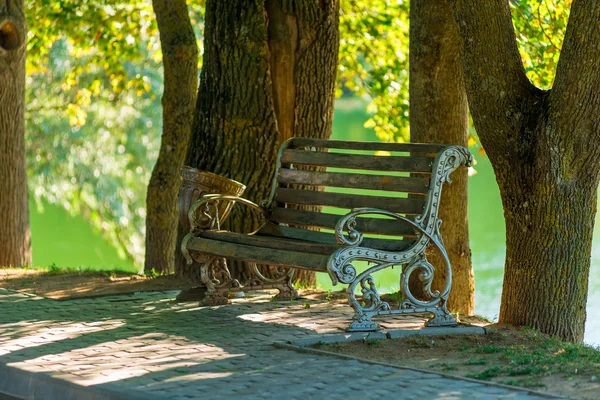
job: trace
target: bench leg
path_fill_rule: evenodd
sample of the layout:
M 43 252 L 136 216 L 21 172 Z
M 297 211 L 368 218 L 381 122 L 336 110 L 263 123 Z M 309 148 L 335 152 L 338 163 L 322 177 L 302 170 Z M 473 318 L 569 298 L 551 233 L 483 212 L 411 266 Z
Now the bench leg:
M 279 300 L 289 300 L 298 298 L 298 292 L 293 286 L 292 282 L 293 278 L 294 270 L 289 268 L 277 267 L 275 278 L 267 278 L 261 273 L 256 263 L 248 263 L 248 265 L 252 274 L 252 278 L 243 287 L 249 290 L 276 289 L 280 292 L 275 296 Z
M 237 280 L 232 278 L 225 259 L 220 257 L 215 257 L 205 256 L 205 258 L 199 261 L 197 256 L 196 260 L 200 262 L 200 272 L 201 279 L 207 289 L 205 297 L 201 300 L 200 304 L 210 306 L 227 304 L 229 301 L 228 297 L 231 290 L 240 288 L 240 284 Z
M 427 321 L 426 320 L 425 326 L 430 327 L 453 327 L 458 325 L 458 324 L 454 316 L 450 313 L 446 307 L 446 299 L 444 299 L 442 305 L 436 308 L 434 312 L 434 316 Z
M 365 332 L 376 331 L 381 329 L 378 323 L 372 321 L 372 317 L 378 315 L 380 311 L 384 311 L 389 310 L 389 305 L 381 300 L 380 296 L 376 288 L 373 277 L 369 274 L 363 273 L 357 277 L 355 281 L 350 284 L 347 289 L 347 294 L 349 302 L 355 312 L 353 319 L 346 331 L 351 332 Z M 360 283 L 362 294 L 361 303 L 356 299 L 355 288 Z
M 298 291 L 294 287 L 292 281 L 293 281 L 294 269 L 288 269 L 283 282 L 275 288 L 279 289 L 279 293 L 276 297 L 280 300 L 290 300 L 295 299 L 299 297 Z

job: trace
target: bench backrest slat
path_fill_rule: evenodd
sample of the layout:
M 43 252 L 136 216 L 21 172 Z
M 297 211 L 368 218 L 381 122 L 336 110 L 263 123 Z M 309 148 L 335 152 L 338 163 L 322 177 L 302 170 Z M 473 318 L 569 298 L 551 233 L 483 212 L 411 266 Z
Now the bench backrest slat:
M 372 142 L 350 141 L 306 138 L 292 138 L 289 144 L 288 148 L 310 147 L 335 149 L 358 150 L 380 151 L 401 152 L 436 153 L 447 147 L 449 145 L 439 144 L 400 143 Z
M 278 203 L 307 205 L 318 206 L 325 206 L 349 209 L 364 207 L 379 208 L 399 213 L 410 215 L 417 215 L 421 214 L 425 201 L 423 198 L 401 198 L 363 195 L 344 193 L 337 193 L 318 191 L 280 188 L 276 191 L 274 200 Z
M 352 209 L 365 207 L 388 210 L 410 218 L 423 214 L 430 185 L 432 170 L 436 154 L 448 146 L 444 145 L 344 141 L 303 138 L 293 138 L 285 143 L 280 150 L 272 193 L 270 198 L 271 212 L 270 220 L 274 225 L 279 224 L 281 229 L 276 232 L 283 237 L 289 234 L 304 236 L 309 240 L 325 239 L 335 244 L 335 237 L 332 232 L 340 218 Z M 415 232 L 406 225 L 394 219 L 359 217 L 356 222 L 358 231 L 371 236 L 364 238 L 363 247 L 368 243 L 381 249 L 397 246 L 396 242 L 407 243 L 416 239 Z M 330 232 L 314 232 L 323 229 Z
M 270 217 L 271 221 L 297 226 L 305 226 L 329 229 L 333 230 L 341 217 L 341 215 L 277 207 L 273 210 Z M 405 224 L 401 224 L 394 220 L 379 218 L 357 218 L 357 231 L 367 234 L 375 234 L 396 235 L 408 238 L 414 238 L 416 236 L 412 228 Z
M 354 169 L 384 171 L 415 172 L 420 173 L 430 173 L 434 159 L 433 157 L 389 156 L 346 154 L 289 149 L 283 151 L 281 159 L 281 164 L 307 165 L 311 166 L 332 167 Z
M 365 189 L 423 194 L 427 194 L 429 187 L 429 179 L 412 177 L 381 175 L 368 175 L 356 173 L 345 173 L 314 171 L 307 171 L 282 168 L 278 177 L 278 183 L 301 184 L 305 185 L 310 182 L 312 186 L 321 186 L 343 188 Z
M 300 229 L 269 223 L 262 228 L 259 235 L 266 236 L 270 236 L 288 238 L 311 242 L 331 244 L 337 244 L 335 236 L 331 233 Z M 363 239 L 361 246 L 388 251 L 400 251 L 409 247 L 415 242 L 412 240 L 388 240 L 368 237 Z

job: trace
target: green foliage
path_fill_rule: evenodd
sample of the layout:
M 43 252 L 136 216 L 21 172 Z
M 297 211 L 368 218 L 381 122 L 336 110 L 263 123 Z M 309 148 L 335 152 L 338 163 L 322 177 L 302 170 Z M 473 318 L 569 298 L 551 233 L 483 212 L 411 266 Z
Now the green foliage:
M 162 92 L 162 74 L 160 42 L 150 1 L 88 0 L 27 0 L 25 4 L 29 27 L 27 70 L 27 150 L 30 191 L 36 199 L 58 203 L 73 214 L 82 214 L 117 247 L 122 255 L 141 265 L 143 254 L 146 186 L 159 149 L 162 124 L 159 99 Z M 369 96 L 371 117 L 366 122 L 383 141 L 407 141 L 409 129 L 408 74 L 409 0 L 347 0 L 342 3 L 340 24 L 341 34 L 338 96 L 347 95 Z M 519 45 L 528 75 L 539 87 L 551 87 L 572 0 L 546 0 L 538 3 L 528 0 L 510 0 Z M 190 15 L 202 48 L 204 1 L 190 3 Z
M 132 1 L 102 0 L 67 0 L 58 2 L 54 0 L 28 0 L 25 5 L 29 28 L 27 52 L 28 52 L 28 74 L 44 73 L 52 66 L 50 62 L 53 45 L 60 40 L 64 40 L 69 53 L 68 66 L 64 73 L 63 90 L 69 90 L 74 88 L 90 90 L 92 95 L 99 95 L 102 90 L 122 91 L 128 88 L 134 88 L 140 91 L 148 91 L 148 83 L 142 76 L 130 75 L 123 60 L 134 63 L 142 61 L 147 55 L 139 50 L 142 43 L 157 62 L 160 58 L 160 48 L 150 2 L 137 0 Z M 83 82 L 82 78 L 101 69 L 104 73 L 105 80 L 95 74 L 92 81 Z
M 557 338 L 544 336 L 535 330 L 528 328 L 522 331 L 523 338 L 527 339 L 527 344 L 514 344 L 510 345 L 500 344 L 496 346 L 479 346 L 468 350 L 479 354 L 497 354 L 498 360 L 502 360 L 502 364 L 470 376 L 477 379 L 488 379 L 499 376 L 529 376 L 530 378 L 517 381 L 509 381 L 513 384 L 524 386 L 536 386 L 536 381 L 530 377 L 549 375 L 559 373 L 567 377 L 582 374 L 588 374 L 594 376 L 600 373 L 600 348 L 595 348 L 591 346 L 578 343 L 565 342 Z M 485 359 L 468 359 L 466 365 L 485 365 Z
M 79 88 L 65 90 L 62 79 L 68 72 L 70 58 L 65 40 L 60 40 L 51 48 L 48 60 L 54 67 L 44 74 L 33 74 L 28 77 L 29 84 L 27 93 L 28 109 L 26 114 L 27 126 L 26 146 L 27 152 L 30 190 L 36 199 L 60 204 L 71 213 L 84 215 L 119 250 L 122 257 L 130 257 L 140 263 L 143 256 L 143 234 L 145 214 L 145 193 L 152 166 L 158 154 L 161 122 L 159 97 L 153 94 L 161 91 L 160 65 L 150 60 L 140 64 L 123 63 L 128 74 L 143 76 L 149 84 L 150 91 L 140 93 L 134 88 L 121 91 L 103 90 L 92 100 L 78 102 Z M 79 77 L 80 82 L 108 79 L 104 71 L 98 70 Z M 74 110 L 83 117 L 73 115 Z
M 365 126 L 374 128 L 377 135 L 384 141 L 407 140 L 409 122 L 408 82 L 409 0 L 374 0 L 370 1 L 350 0 L 343 3 L 340 18 L 340 28 L 341 32 L 339 77 L 340 81 L 339 95 L 350 92 L 360 96 L 369 95 L 372 101 L 368 110 L 373 113 L 372 117 L 366 122 Z
M 409 47 L 409 0 L 347 0 L 342 5 L 340 25 L 341 30 L 339 84 L 338 96 L 351 93 L 361 96 L 368 95 L 372 99 L 369 107 L 372 117 L 364 123 L 366 127 L 373 127 L 379 138 L 384 141 L 407 141 L 409 137 L 408 51 Z M 522 0 L 509 0 L 519 47 L 527 74 L 534 84 L 542 88 L 548 88 L 552 85 L 567 23 L 572 0 L 546 0 L 542 1 Z M 474 130 L 470 135 L 470 145 L 477 144 Z
M 41 206 L 41 200 L 57 203 L 73 214 L 81 214 L 117 248 L 121 256 L 133 259 L 141 267 L 144 252 L 145 198 L 147 184 L 159 150 L 162 127 L 160 97 L 162 90 L 162 57 L 155 18 L 149 1 L 87 0 L 28 0 L 25 5 L 29 28 L 28 41 L 26 111 L 27 134 L 26 141 L 28 170 L 30 191 Z M 203 27 L 203 9 L 197 4 L 191 7 L 191 20 L 199 32 Z
M 572 0 L 546 0 L 542 1 L 520 0 L 511 0 L 510 4 L 520 52 L 527 75 L 535 85 L 546 89 L 552 86 L 567 24 Z

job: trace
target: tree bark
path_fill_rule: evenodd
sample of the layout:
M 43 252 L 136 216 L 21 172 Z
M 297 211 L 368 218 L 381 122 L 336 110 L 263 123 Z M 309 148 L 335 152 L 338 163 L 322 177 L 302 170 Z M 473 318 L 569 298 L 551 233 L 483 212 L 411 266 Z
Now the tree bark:
M 466 147 L 468 142 L 468 106 L 460 62 L 458 33 L 453 16 L 452 4 L 450 0 L 434 2 L 426 0 L 412 0 L 410 6 L 410 70 L 409 81 L 410 103 L 410 133 L 412 142 L 457 144 Z M 445 186 L 442 195 L 442 205 L 439 214 L 443 221 L 441 232 L 452 267 L 452 288 L 447 306 L 451 311 L 466 315 L 474 315 L 474 281 L 469 242 L 467 203 L 467 170 L 463 168 L 452 173 L 452 184 Z M 446 281 L 445 268 L 436 271 L 432 286 L 433 290 L 441 290 Z M 433 251 L 427 255 L 433 265 L 444 266 L 443 261 L 437 252 Z M 418 282 L 411 283 L 411 288 L 415 294 L 423 296 L 422 283 Z
M 31 244 L 29 222 L 28 196 L 25 159 L 25 123 L 24 114 L 25 92 L 26 24 L 24 12 L 24 4 L 22 0 L 0 0 L 0 177 L 0 248 L 0 267 L 31 265 Z
M 600 172 L 600 99 L 598 92 L 600 73 L 596 66 L 600 56 L 600 25 L 596 24 L 600 16 L 600 1 L 574 0 L 553 88 L 549 91 L 543 91 L 533 86 L 527 78 L 518 51 L 508 3 L 500 1 L 481 2 L 473 0 L 455 0 L 455 14 L 461 39 L 461 55 L 470 107 L 477 132 L 494 168 L 504 207 L 507 237 L 507 254 L 500 317 L 500 322 L 537 328 L 546 333 L 574 341 L 583 340 L 593 226 L 596 209 L 596 193 Z
M 159 155 L 148 186 L 147 201 L 145 272 L 173 273 L 175 260 L 177 227 L 177 199 L 180 182 L 179 173 L 183 164 L 192 123 L 198 83 L 198 50 L 195 37 L 190 20 L 186 0 L 153 0 L 153 6 L 157 19 L 160 35 L 164 69 L 164 91 L 162 99 L 163 113 L 163 130 Z
M 588 280 L 594 221 L 597 199 L 597 183 L 579 180 L 556 186 L 556 180 L 537 176 L 529 181 L 525 191 L 521 181 L 513 178 L 505 183 L 503 192 L 507 233 L 507 251 L 500 317 L 501 322 L 516 325 L 526 325 L 541 329 L 545 333 L 579 341 L 583 339 L 588 288 Z
M 206 6 L 205 29 L 205 51 L 194 124 L 185 164 L 236 180 L 248 186 L 243 196 L 257 203 L 267 198 L 271 187 L 278 147 L 286 139 L 293 136 L 328 138 L 331 133 L 339 40 L 338 25 L 338 0 L 278 0 L 228 1 L 208 0 Z M 258 222 L 253 214 L 238 206 L 233 209 L 224 228 L 236 231 L 250 231 Z M 197 279 L 198 270 L 177 261 L 178 274 Z M 241 263 L 229 263 L 233 274 L 240 280 L 247 278 L 247 272 Z M 304 284 L 314 284 L 314 273 L 299 274 Z

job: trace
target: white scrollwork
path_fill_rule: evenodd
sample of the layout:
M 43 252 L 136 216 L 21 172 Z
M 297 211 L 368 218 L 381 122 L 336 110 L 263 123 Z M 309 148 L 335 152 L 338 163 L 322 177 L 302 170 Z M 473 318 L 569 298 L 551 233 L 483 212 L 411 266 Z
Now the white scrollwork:
M 423 254 L 422 256 L 412 261 L 404 270 L 401 276 L 401 290 L 406 299 L 401 308 L 431 307 L 436 306 L 440 301 L 441 294 L 438 291 L 432 292 L 431 287 L 435 270 L 433 265 L 429 263 Z M 410 290 L 409 284 L 410 278 L 413 272 L 419 272 L 419 279 L 423 284 L 423 292 L 432 300 L 428 301 L 419 300 L 415 297 Z
M 362 301 L 366 304 L 362 305 L 361 303 L 361 308 L 366 312 L 375 312 L 381 310 L 389 310 L 390 308 L 388 303 L 382 301 L 378 292 L 373 278 L 371 275 L 367 275 L 360 281 L 362 296 Z
M 437 155 L 433 163 L 432 172 L 427 200 L 423 213 L 419 216 L 415 218 L 415 222 L 421 225 L 424 229 L 430 230 L 434 228 L 434 222 L 437 218 L 441 196 L 443 183 L 451 182 L 450 174 L 462 164 L 466 166 L 472 166 L 473 162 L 473 157 L 467 149 L 461 146 L 449 146 Z
M 433 313 L 434 317 L 429 322 L 429 326 L 440 326 L 457 325 L 455 321 L 446 308 L 446 303 L 452 283 L 452 272 L 450 262 L 444 247 L 440 232 L 441 221 L 438 217 L 438 213 L 443 184 L 451 181 L 449 175 L 462 164 L 469 166 L 474 162 L 471 155 L 465 148 L 458 146 L 449 146 L 435 156 L 429 190 L 423 213 L 413 219 L 388 211 L 374 208 L 356 208 L 340 219 L 336 225 L 335 232 L 337 242 L 344 246 L 331 255 L 327 264 L 327 269 L 334 285 L 340 282 L 349 284 L 347 291 L 349 302 L 355 310 L 354 320 L 349 329 L 351 331 L 377 330 L 377 325 L 371 321 L 372 317 L 379 314 L 410 313 Z M 392 252 L 360 247 L 363 240 L 363 234 L 357 230 L 357 217 L 366 214 L 376 214 L 390 217 L 413 228 L 417 236 L 414 244 L 404 251 Z M 386 268 L 405 265 L 400 281 L 401 291 L 405 299 L 399 310 L 390 310 L 389 304 L 382 301 L 376 289 L 372 274 Z M 441 292 L 431 290 L 435 267 L 426 260 L 425 251 L 429 245 L 435 246 L 440 252 L 444 265 L 446 280 Z M 410 290 L 409 281 L 412 273 L 417 273 L 423 285 L 423 290 L 428 299 L 417 299 Z M 352 262 L 358 260 L 376 263 L 358 275 Z M 356 300 L 355 291 L 357 284 L 361 284 L 362 302 Z
M 359 246 L 363 239 L 363 234 L 357 231 L 356 226 L 356 214 L 349 214 L 341 219 L 336 226 L 335 233 L 336 239 L 338 243 L 351 246 Z M 344 231 L 349 232 L 347 237 L 344 235 Z
M 352 260 L 348 260 L 348 255 L 338 251 L 331 256 L 328 262 L 327 266 L 329 275 L 332 281 L 333 285 L 337 285 L 338 281 L 349 285 L 356 277 L 356 270 L 354 266 L 349 262 Z M 350 255 L 352 254 L 350 251 Z

